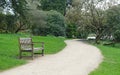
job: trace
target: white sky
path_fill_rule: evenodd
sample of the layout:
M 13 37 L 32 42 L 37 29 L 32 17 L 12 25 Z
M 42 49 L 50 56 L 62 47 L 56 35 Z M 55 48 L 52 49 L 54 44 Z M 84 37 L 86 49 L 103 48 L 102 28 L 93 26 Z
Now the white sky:
M 110 7 L 108 6 L 111 6 L 112 4 L 112 6 L 120 4 L 120 0 L 104 0 L 104 1 L 99 3 L 97 6 L 99 8 L 106 9 Z

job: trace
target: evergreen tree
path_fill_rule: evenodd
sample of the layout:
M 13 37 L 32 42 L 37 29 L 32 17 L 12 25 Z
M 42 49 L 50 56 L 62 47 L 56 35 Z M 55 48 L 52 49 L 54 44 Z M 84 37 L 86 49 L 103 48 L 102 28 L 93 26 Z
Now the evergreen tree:
M 43 10 L 47 11 L 51 10 L 55 10 L 63 14 L 64 16 L 65 14 L 66 10 L 65 12 L 66 8 L 66 0 L 41 0 L 41 5 L 43 6 L 41 6 Z

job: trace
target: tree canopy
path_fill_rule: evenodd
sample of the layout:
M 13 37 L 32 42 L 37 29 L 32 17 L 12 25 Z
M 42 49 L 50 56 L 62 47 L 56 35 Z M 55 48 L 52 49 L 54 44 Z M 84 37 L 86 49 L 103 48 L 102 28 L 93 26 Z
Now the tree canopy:
M 116 41 L 120 41 L 120 5 L 116 5 L 118 6 L 114 6 L 109 9 L 106 11 L 107 13 L 106 12 L 107 16 L 107 21 L 109 34 L 113 35 Z
M 119 22 L 120 16 L 120 5 L 118 5 L 117 0 L 113 0 L 109 1 L 105 0 L 0 0 L 0 7 L 4 8 L 2 9 L 9 8 L 15 13 L 10 15 L 9 13 L 3 14 L 1 12 L 0 17 L 0 30 L 6 30 L 6 32 L 14 32 L 16 33 L 22 30 L 32 30 L 33 32 L 33 34 L 48 35 L 62 36 L 67 35 L 67 37 L 76 37 L 85 38 L 90 34 L 96 34 L 96 43 L 98 43 L 100 39 L 104 37 L 104 36 L 108 36 L 112 35 L 117 41 L 119 38 L 120 30 L 120 20 Z
M 53 10 L 55 10 L 63 14 L 64 16 L 65 14 L 66 10 L 65 12 L 66 8 L 66 0 L 42 0 L 40 1 L 41 3 L 41 8 L 46 11 Z

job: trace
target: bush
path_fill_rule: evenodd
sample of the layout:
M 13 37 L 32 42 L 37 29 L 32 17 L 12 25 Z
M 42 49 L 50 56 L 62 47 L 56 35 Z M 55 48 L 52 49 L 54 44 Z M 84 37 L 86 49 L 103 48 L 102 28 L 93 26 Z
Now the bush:
M 120 30 L 116 30 L 115 34 L 114 32 L 114 37 L 117 42 L 120 42 Z
M 66 0 L 40 0 L 42 10 L 47 11 L 54 10 L 58 12 L 59 12 L 64 15 L 65 14 L 66 4 Z
M 0 32 L 13 33 L 15 30 L 15 16 L 14 15 L 6 14 L 7 15 L 0 13 Z
M 75 38 L 77 33 L 76 30 L 77 29 L 75 24 L 70 23 L 68 24 L 67 25 L 66 32 L 66 36 L 69 38 Z
M 1 13 L 0 14 L 0 32 L 2 32 L 5 28 L 6 27 L 5 20 L 5 15 Z
M 45 11 L 47 12 L 43 11 L 45 12 L 41 11 L 40 15 L 41 13 L 41 16 L 36 16 L 33 20 L 33 21 L 37 19 L 34 19 L 38 17 L 37 21 L 38 20 L 39 21 L 33 23 L 35 24 L 32 26 L 32 33 L 36 35 L 48 35 L 61 36 L 65 36 L 65 28 L 66 30 L 65 23 L 64 16 L 61 14 L 55 11 Z

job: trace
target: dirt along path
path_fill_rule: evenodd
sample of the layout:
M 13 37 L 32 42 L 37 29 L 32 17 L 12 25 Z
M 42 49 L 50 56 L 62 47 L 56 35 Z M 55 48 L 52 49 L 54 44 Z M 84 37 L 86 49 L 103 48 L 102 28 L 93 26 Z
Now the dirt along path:
M 100 63 L 102 62 L 103 56 L 102 57 L 101 53 L 98 48 L 95 47 L 77 40 L 69 40 L 65 41 L 67 44 L 67 46 L 60 52 L 56 54 L 50 55 L 46 55 L 46 56 L 34 59 L 34 60 L 27 64 L 19 67 L 8 70 L 1 73 L 0 74 L 1 75 L 87 75 L 92 71 L 97 68 Z

